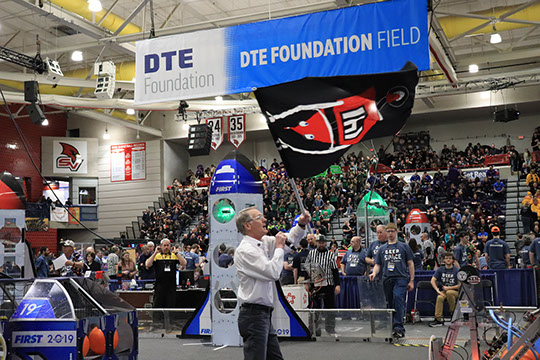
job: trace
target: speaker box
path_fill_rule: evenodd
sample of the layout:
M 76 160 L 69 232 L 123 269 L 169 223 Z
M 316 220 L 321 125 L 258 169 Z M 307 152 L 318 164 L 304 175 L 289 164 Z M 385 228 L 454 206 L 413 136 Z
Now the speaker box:
M 197 125 L 192 125 L 189 127 L 188 138 L 188 152 L 190 156 L 196 156 L 209 155 L 211 147 L 212 136 L 212 132 L 210 127 L 206 124 L 199 124 Z
M 41 109 L 36 103 L 32 103 L 32 104 L 26 106 L 25 108 L 30 118 L 34 124 L 38 124 L 41 125 L 42 121 L 46 119 Z
M 513 108 L 507 108 L 502 110 L 496 111 L 494 113 L 494 121 L 497 122 L 506 122 L 513 121 L 519 119 L 520 112 L 517 110 Z
M 38 85 L 37 81 L 25 81 L 24 84 L 24 95 L 25 101 L 33 103 L 38 101 Z

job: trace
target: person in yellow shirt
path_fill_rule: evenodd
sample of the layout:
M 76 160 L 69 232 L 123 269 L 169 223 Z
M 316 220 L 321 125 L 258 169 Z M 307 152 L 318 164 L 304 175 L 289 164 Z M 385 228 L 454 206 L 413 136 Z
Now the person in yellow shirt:
M 526 178 L 526 182 L 527 186 L 529 186 L 531 182 L 540 182 L 540 179 L 538 175 L 533 171 L 530 171 L 532 172 L 528 174 Z
M 524 207 L 526 204 L 530 206 L 532 205 L 533 201 L 532 193 L 529 191 L 528 190 L 527 194 L 521 202 Z
M 537 213 L 539 219 L 540 217 L 540 202 L 538 198 L 534 198 L 532 203 L 531 208 L 532 211 Z

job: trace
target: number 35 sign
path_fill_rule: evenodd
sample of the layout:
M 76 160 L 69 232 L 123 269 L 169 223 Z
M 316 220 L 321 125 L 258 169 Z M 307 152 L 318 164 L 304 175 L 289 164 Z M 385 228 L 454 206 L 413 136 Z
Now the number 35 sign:
M 243 143 L 246 138 L 245 115 L 236 115 L 232 116 L 229 116 L 228 121 L 229 126 L 228 133 L 228 140 L 237 148 Z

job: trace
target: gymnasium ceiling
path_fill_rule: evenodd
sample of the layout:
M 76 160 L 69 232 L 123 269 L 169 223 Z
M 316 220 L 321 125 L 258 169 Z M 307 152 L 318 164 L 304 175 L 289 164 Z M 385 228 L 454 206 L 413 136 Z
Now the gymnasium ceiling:
M 92 16 L 85 0 L 41 0 L 22 0 L 0 0 L 0 45 L 31 56 L 36 54 L 36 35 L 39 35 L 41 54 L 58 60 L 67 78 L 60 85 L 73 85 L 46 89 L 52 93 L 79 98 L 92 98 L 93 80 L 88 80 L 91 67 L 96 60 L 111 60 L 118 66 L 118 90 L 115 97 L 128 101 L 133 98 L 133 86 L 135 50 L 134 41 L 148 37 L 153 22 L 156 36 L 160 36 L 253 22 L 263 20 L 358 5 L 369 1 L 354 0 L 101 0 L 103 10 Z M 433 60 L 432 71 L 422 73 L 418 95 L 420 103 L 419 112 L 437 108 L 438 98 L 445 96 L 455 96 L 503 88 L 529 93 L 540 84 L 540 0 L 442 0 L 432 2 L 433 12 L 430 17 L 433 33 L 440 44 L 442 63 Z M 0 86 L 9 91 L 20 91 L 20 84 L 13 80 L 25 80 L 34 76 L 18 66 L 0 60 Z M 456 70 L 453 85 L 443 73 L 443 67 Z M 71 53 L 75 50 L 83 51 L 83 62 L 72 62 Z M 490 44 L 490 34 L 497 32 L 502 36 L 502 43 Z M 468 72 L 469 64 L 478 64 L 479 72 L 472 74 Z M 225 99 L 237 100 L 237 95 Z M 516 99 L 525 98 L 517 94 Z

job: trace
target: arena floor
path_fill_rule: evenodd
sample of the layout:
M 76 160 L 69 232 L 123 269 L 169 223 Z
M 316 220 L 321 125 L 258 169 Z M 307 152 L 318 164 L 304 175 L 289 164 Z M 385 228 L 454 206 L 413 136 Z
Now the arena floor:
M 428 321 L 414 325 L 407 325 L 407 337 L 396 344 L 391 344 L 380 340 L 376 342 L 364 342 L 338 341 L 325 337 L 320 338 L 316 341 L 311 342 L 297 341 L 281 341 L 281 349 L 285 359 L 305 360 L 331 359 L 337 357 L 348 359 L 392 359 L 398 356 L 400 360 L 412 360 L 427 359 L 428 353 L 427 345 L 431 335 L 445 337 L 447 327 L 435 328 L 428 327 Z M 217 348 L 210 344 L 210 338 L 204 339 L 178 339 L 170 334 L 163 337 L 158 337 L 154 334 L 141 333 L 139 341 L 140 354 L 139 359 L 146 360 L 168 359 L 172 360 L 181 359 L 227 360 L 232 359 L 243 359 L 242 348 L 236 347 Z M 468 338 L 468 329 L 462 329 L 459 334 L 457 344 L 463 346 Z M 461 354 L 465 356 L 463 349 L 457 349 Z M 461 359 L 456 354 L 452 359 Z

